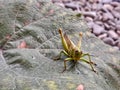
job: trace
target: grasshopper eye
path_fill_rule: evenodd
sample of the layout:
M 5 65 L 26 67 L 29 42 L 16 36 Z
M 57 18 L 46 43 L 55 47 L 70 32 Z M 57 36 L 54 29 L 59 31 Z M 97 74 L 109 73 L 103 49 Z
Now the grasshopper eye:
M 80 53 L 77 49 L 75 52 L 76 55 L 79 55 Z
M 75 53 L 77 55 L 81 55 L 82 53 L 82 51 L 80 51 L 76 50 Z
M 75 53 L 78 53 L 80 51 L 76 50 Z

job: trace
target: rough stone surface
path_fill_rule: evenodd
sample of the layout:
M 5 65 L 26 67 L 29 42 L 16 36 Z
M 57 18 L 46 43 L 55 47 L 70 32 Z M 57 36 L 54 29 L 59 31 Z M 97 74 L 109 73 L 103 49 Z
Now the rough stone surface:
M 119 90 L 120 84 L 120 57 L 119 59 L 120 52 L 105 44 L 100 40 L 90 33 L 83 19 L 77 16 L 73 11 L 64 9 L 60 7 L 56 6 L 52 4 L 46 0 L 27 0 L 29 1 L 23 0 L 2 0 L 2 4 L 5 9 L 5 12 L 9 13 L 8 18 L 3 18 L 10 22 L 10 26 L 16 25 L 15 29 L 11 29 L 12 33 L 7 33 L 12 35 L 11 37 L 7 37 L 7 42 L 2 45 L 0 53 L 0 90 L 74 90 L 82 84 L 85 90 Z M 97 70 L 98 74 L 94 73 L 91 69 L 89 65 L 83 62 L 78 62 L 75 68 L 69 68 L 73 62 L 69 62 L 67 65 L 67 71 L 61 73 L 64 67 L 63 63 L 64 57 L 58 61 L 53 61 L 52 57 L 53 58 L 59 54 L 62 49 L 60 37 L 58 31 L 59 26 L 63 29 L 63 31 L 67 33 L 75 43 L 78 41 L 79 36 L 79 32 L 83 32 L 82 48 L 81 48 L 84 53 L 90 52 L 92 60 L 98 65 L 94 68 Z M 2 41 L 5 41 L 6 39 L 3 38 Z M 21 44 L 21 48 L 17 47 Z M 16 24 L 12 22 L 16 22 Z

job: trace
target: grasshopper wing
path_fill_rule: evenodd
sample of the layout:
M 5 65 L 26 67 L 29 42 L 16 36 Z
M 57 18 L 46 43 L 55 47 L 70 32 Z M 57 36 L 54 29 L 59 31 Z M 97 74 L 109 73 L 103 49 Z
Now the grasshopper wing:
M 65 32 L 64 37 L 66 42 L 69 50 L 73 50 L 76 46 L 70 39 Z

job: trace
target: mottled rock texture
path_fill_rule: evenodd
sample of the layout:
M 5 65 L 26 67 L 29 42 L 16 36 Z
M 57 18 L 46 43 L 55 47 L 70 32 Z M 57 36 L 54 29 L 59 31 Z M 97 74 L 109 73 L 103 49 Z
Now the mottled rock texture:
M 90 33 L 88 28 L 85 23 L 83 19 L 73 11 L 64 9 L 60 7 L 54 5 L 47 0 L 1 0 L 0 7 L 1 7 L 0 12 L 2 11 L 3 17 L 0 17 L 0 19 L 6 22 L 2 22 L 4 26 L 5 33 L 6 34 L 2 35 L 3 30 L 0 25 L 0 31 L 2 36 L 0 39 L 1 50 L 0 53 L 0 90 L 75 90 L 78 86 L 83 85 L 85 90 L 119 90 L 120 84 L 120 57 L 119 59 L 120 52 L 105 44 L 100 40 Z M 53 58 L 58 55 L 62 48 L 60 37 L 58 32 L 58 28 L 62 28 L 64 32 L 66 32 L 72 40 L 76 43 L 79 38 L 79 32 L 83 32 L 82 48 L 81 48 L 84 53 L 90 53 L 91 55 L 92 61 L 98 65 L 94 68 L 97 70 L 98 74 L 94 73 L 91 69 L 89 65 L 83 62 L 78 62 L 74 68 L 69 68 L 74 62 L 68 62 L 67 66 L 67 71 L 61 73 L 64 67 L 63 63 L 64 55 L 61 60 L 57 61 L 53 61 L 52 57 Z M 116 44 L 120 45 L 117 41 Z

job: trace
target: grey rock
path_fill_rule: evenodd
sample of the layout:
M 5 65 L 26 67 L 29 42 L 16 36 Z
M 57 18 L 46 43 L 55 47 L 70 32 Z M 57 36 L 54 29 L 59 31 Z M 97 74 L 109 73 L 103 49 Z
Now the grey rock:
M 120 50 L 120 41 L 117 45 L 119 48 Z
M 65 7 L 65 5 L 63 3 L 55 2 L 56 5 L 63 7 Z
M 118 7 L 120 4 L 119 2 L 110 2 L 111 5 L 115 7 Z
M 85 17 L 85 20 L 88 22 L 92 22 L 93 20 L 93 18 L 91 17 L 87 17 L 89 16 Z
M 103 7 L 110 11 L 112 11 L 114 7 L 112 5 L 108 4 L 104 4 Z
M 107 31 L 108 29 L 109 31 L 110 27 L 107 23 L 104 23 L 104 27 L 105 27 Z
M 103 3 L 108 3 L 112 2 L 112 0 L 102 0 Z
M 117 52 L 119 49 L 119 47 L 117 46 L 113 46 L 113 47 Z
M 86 2 L 86 8 L 87 6 L 90 10 L 92 7 L 92 5 L 88 2 Z
M 118 25 L 120 25 L 120 20 L 117 20 L 116 23 Z
M 109 33 L 108 34 L 111 38 L 116 39 L 119 37 L 117 33 L 115 31 L 111 30 L 107 32 Z
M 107 44 L 111 45 L 112 46 L 116 45 L 115 44 L 114 40 L 110 37 L 106 37 L 108 38 L 104 38 L 103 41 Z
M 97 3 L 93 3 L 91 8 L 94 12 L 94 10 L 98 10 L 98 4 Z
M 88 22 L 87 24 L 90 29 L 92 29 L 94 24 L 94 22 Z
M 91 11 L 91 7 L 90 9 L 87 5 L 86 7 L 81 9 L 84 9 L 80 11 L 84 12 L 82 11 L 86 12 Z
M 104 22 L 108 20 L 109 18 L 107 13 L 103 13 L 103 15 L 102 19 Z
M 116 25 L 116 29 L 119 30 L 120 30 L 120 24 L 118 25 Z
M 114 10 L 120 12 L 120 5 L 116 7 L 115 6 Z
M 108 17 L 110 20 L 114 20 L 114 19 L 113 15 L 109 12 L 107 12 Z
M 119 37 L 117 41 L 116 39 L 116 42 L 115 42 L 118 48 L 120 49 L 120 39 Z
M 119 90 L 120 84 L 120 67 L 119 69 L 120 64 L 120 60 L 119 58 L 120 52 L 115 50 L 110 46 L 105 44 L 95 36 L 89 32 L 89 29 L 82 18 L 75 15 L 78 14 L 70 10 L 64 9 L 49 2 L 47 2 L 51 0 L 1 0 L 2 5 L 6 9 L 2 10 L 6 13 L 2 14 L 7 18 L 0 17 L 0 19 L 7 20 L 8 23 L 3 25 L 10 27 L 14 25 L 13 21 L 16 22 L 22 26 L 17 32 L 10 28 L 11 32 L 16 32 L 12 34 L 11 39 L 4 45 L 3 50 L 0 51 L 0 90 L 76 90 L 78 85 L 83 84 L 86 90 Z M 91 55 L 92 61 L 98 65 L 94 67 L 97 70 L 98 74 L 93 72 L 88 64 L 81 61 L 78 61 L 74 68 L 68 68 L 75 63 L 71 61 L 67 63 L 67 70 L 63 73 L 60 72 L 64 69 L 64 62 L 65 56 L 64 58 L 64 54 L 59 61 L 54 61 L 53 58 L 58 55 L 63 48 L 62 45 L 59 33 L 58 32 L 58 28 L 62 28 L 63 32 L 67 33 L 73 42 L 77 43 L 79 36 L 79 32 L 83 32 L 83 37 L 82 42 L 81 49 L 84 53 L 88 53 Z M 17 48 L 17 46 L 20 41 L 25 41 L 28 47 L 26 48 Z M 28 24 L 24 25 L 24 21 L 32 20 Z M 17 15 L 17 13 L 21 15 L 21 18 L 15 18 Z M 40 3 L 40 8 L 37 8 L 36 4 Z M 51 12 L 52 9 L 52 14 Z
M 66 3 L 64 4 L 66 8 L 71 8 L 72 10 L 76 10 L 78 6 L 76 3 L 70 2 L 72 3 Z
M 117 30 L 117 33 L 120 37 L 120 30 Z
M 62 1 L 65 5 L 67 3 L 71 3 L 71 0 L 62 0 Z M 60 1 L 61 0 L 59 0 L 59 1 Z
M 95 21 L 96 24 L 103 27 L 103 22 L 101 21 Z
M 102 11 L 98 11 L 96 16 L 95 19 L 96 20 L 102 20 Z
M 96 17 L 96 12 L 92 11 L 87 11 L 89 12 L 82 12 L 83 15 L 93 17 L 93 18 Z
M 114 31 L 116 30 L 116 27 L 111 25 L 110 24 L 110 29 Z
M 120 12 L 113 10 L 112 13 L 115 18 L 120 18 Z
M 106 33 L 104 33 L 98 36 L 98 38 L 102 40 L 107 37 L 108 34 Z
M 96 24 L 94 24 L 93 27 L 93 33 L 96 35 L 100 35 L 100 34 L 105 32 L 105 31 L 103 27 Z
M 115 26 L 117 24 L 111 20 L 109 20 L 108 23 L 110 25 Z

